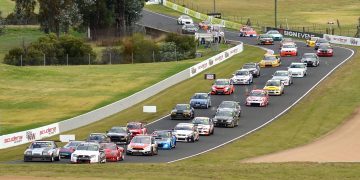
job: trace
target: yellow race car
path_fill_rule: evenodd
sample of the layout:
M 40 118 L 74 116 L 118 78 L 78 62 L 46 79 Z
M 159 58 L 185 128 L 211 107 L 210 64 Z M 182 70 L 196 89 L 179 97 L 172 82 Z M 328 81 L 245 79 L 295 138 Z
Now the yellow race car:
M 310 37 L 310 38 L 306 40 L 306 46 L 309 47 L 314 47 L 315 46 L 315 42 L 318 41 L 316 40 L 320 38 L 318 37 Z
M 259 62 L 260 67 L 267 67 L 265 66 L 277 67 L 281 65 L 281 61 L 279 56 L 271 54 L 265 54 L 263 58 L 260 62 L 260 64 Z
M 280 80 L 276 79 L 272 79 L 267 81 L 264 88 L 262 89 L 267 90 L 267 91 L 269 95 L 276 95 L 280 96 L 280 95 L 284 94 L 284 83 Z

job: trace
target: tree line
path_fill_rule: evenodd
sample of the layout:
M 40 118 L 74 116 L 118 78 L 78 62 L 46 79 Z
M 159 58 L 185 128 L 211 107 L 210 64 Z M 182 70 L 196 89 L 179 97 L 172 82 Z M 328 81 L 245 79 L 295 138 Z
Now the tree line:
M 67 33 L 71 27 L 85 31 L 89 29 L 93 32 L 97 32 L 97 30 L 104 29 L 114 26 L 120 35 L 125 34 L 126 29 L 132 25 L 141 18 L 141 12 L 144 5 L 147 0 L 14 0 L 16 5 L 13 13 L 9 14 L 7 18 L 10 23 L 15 24 L 28 24 L 34 22 L 34 18 L 40 25 L 41 30 L 47 33 L 54 33 L 58 36 L 63 32 Z M 38 14 L 34 13 L 37 6 L 39 9 Z

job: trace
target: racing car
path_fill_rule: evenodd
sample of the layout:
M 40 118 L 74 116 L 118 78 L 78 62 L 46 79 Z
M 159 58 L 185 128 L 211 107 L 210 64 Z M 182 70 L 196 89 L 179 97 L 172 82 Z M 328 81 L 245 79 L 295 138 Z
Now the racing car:
M 213 120 L 207 117 L 197 117 L 193 119 L 192 123 L 196 126 L 198 131 L 200 135 L 205 135 L 210 136 L 208 135 L 214 134 L 214 125 Z
M 110 142 L 110 139 L 106 134 L 102 133 L 91 133 L 86 140 L 88 142 L 95 142 L 99 143 L 106 142 Z
M 131 134 L 132 138 L 133 137 L 140 134 L 147 134 L 147 128 L 146 128 L 144 123 L 138 122 L 128 122 L 126 126 L 129 130 Z
M 206 31 L 207 30 L 212 26 L 210 25 L 212 25 L 210 21 L 206 20 L 205 21 L 201 21 L 198 25 L 199 25 L 199 29 L 202 29 Z
M 112 127 L 107 133 L 107 135 L 110 139 L 112 143 L 113 142 L 117 144 L 128 144 L 130 141 L 132 137 L 132 133 L 130 131 L 127 127 L 115 126 L 116 127 Z
M 261 45 L 273 45 L 274 43 L 274 41 L 271 35 L 265 34 L 261 34 L 260 36 L 259 34 L 258 40 L 258 44 Z
M 212 86 L 211 93 L 212 95 L 217 94 L 225 94 L 229 95 L 233 93 L 234 93 L 234 87 L 230 80 L 231 79 L 217 79 Z
M 173 109 L 170 116 L 171 120 L 180 119 L 185 119 L 190 120 L 190 119 L 194 118 L 195 114 L 194 108 L 192 108 L 190 104 L 177 104 Z
M 316 53 L 304 53 L 301 59 L 302 64 L 303 63 L 306 63 L 308 67 L 309 66 L 313 66 L 315 67 L 319 66 L 320 62 L 319 58 Z
M 259 77 L 261 73 L 260 72 L 260 68 L 259 63 L 249 62 L 251 63 L 245 63 L 242 68 L 243 69 L 247 69 L 252 73 L 253 77 Z
M 194 34 L 198 31 L 198 27 L 197 27 L 193 24 L 186 24 L 182 26 L 182 34 Z
M 267 81 L 263 89 L 267 91 L 269 95 L 276 95 L 280 96 L 280 95 L 284 94 L 284 84 L 280 81 L 282 80 L 273 79 L 271 79 Z
M 285 86 L 291 86 L 289 85 L 293 84 L 293 82 L 291 74 L 290 75 L 289 71 L 285 70 L 279 70 L 277 71 L 276 71 L 273 75 L 272 79 L 279 80 L 284 83 Z
M 60 158 L 66 159 L 70 159 L 71 158 L 71 154 L 75 151 L 76 147 L 84 141 L 71 141 L 69 142 L 59 150 Z
M 271 30 L 266 33 L 266 34 L 270 35 L 272 37 L 274 41 L 281 41 L 283 38 L 283 36 L 279 31 L 275 30 Z
M 301 78 L 307 75 L 307 63 L 291 63 L 289 67 L 288 66 L 288 70 L 292 76 L 293 77 L 301 77 Z
M 176 146 L 176 137 L 172 130 L 157 130 L 152 133 L 152 136 L 154 136 L 159 149 L 165 149 L 169 150 L 175 148 Z
M 291 43 L 295 44 L 295 41 L 291 38 L 283 38 L 280 42 L 280 50 L 284 44 Z
M 176 137 L 176 141 L 189 142 L 194 142 L 199 140 L 200 138 L 200 136 L 196 126 L 194 124 L 190 123 L 179 123 L 175 126 L 174 131 L 174 133 Z
M 194 108 L 204 108 L 208 109 L 211 105 L 211 98 L 209 94 L 207 93 L 195 93 L 192 97 L 190 101 L 190 106 Z
M 318 50 L 319 46 L 322 45 L 330 45 L 329 41 L 323 38 L 318 38 L 315 43 L 314 49 L 317 50 Z
M 217 110 L 218 111 L 222 109 L 229 109 L 233 110 L 238 117 L 242 116 L 241 115 L 241 107 L 239 103 L 235 101 L 222 101 L 218 107 Z
M 281 60 L 279 56 L 271 54 L 265 54 L 263 58 L 259 63 L 260 67 L 267 67 L 265 66 L 277 67 L 281 65 Z
M 249 84 L 253 83 L 253 76 L 251 72 L 249 71 L 251 70 L 246 69 L 242 69 L 237 71 L 236 72 L 231 79 L 231 82 L 234 84 L 245 84 L 249 85 Z
M 248 106 L 267 106 L 269 103 L 269 96 L 267 90 L 261 89 L 255 89 L 251 91 L 246 99 L 246 103 L 244 103 Z
M 241 37 L 255 37 L 257 36 L 257 32 L 252 28 L 248 26 L 244 26 L 242 27 L 241 27 L 239 35 Z
M 187 15 L 181 15 L 177 20 L 177 24 L 181 25 L 190 24 L 194 24 L 192 18 Z
M 27 148 L 24 152 L 24 162 L 35 161 L 49 161 L 51 162 L 60 160 L 59 148 L 58 147 L 54 141 L 33 141 Z
M 228 109 L 220 109 L 218 110 L 213 118 L 214 125 L 217 126 L 230 127 L 234 128 L 234 127 L 239 125 L 239 117 L 233 109 L 226 108 Z
M 297 47 L 295 43 L 286 43 L 284 44 L 283 44 L 280 50 L 280 56 L 297 56 L 298 54 L 298 52 Z
M 333 56 L 334 51 L 331 45 L 327 45 L 323 44 L 325 45 L 320 45 L 318 48 L 317 52 L 317 56 L 322 57 L 329 57 Z
M 129 145 L 127 147 L 126 154 L 129 155 L 151 155 L 149 156 L 157 155 L 158 153 L 158 145 L 155 140 L 155 139 L 156 138 L 151 135 L 136 135 L 131 141 Z
M 104 151 L 100 146 L 100 144 L 96 142 L 84 142 L 77 146 L 76 150 L 71 154 L 71 163 L 105 163 L 106 161 L 106 156 Z
M 106 161 L 111 161 L 115 162 L 119 161 L 123 161 L 125 156 L 125 152 L 123 147 L 118 147 L 115 143 L 111 142 L 112 143 L 100 143 L 101 148 L 103 149 L 105 153 Z
M 315 36 L 308 38 L 306 41 L 306 46 L 309 47 L 314 47 L 316 42 L 319 38 L 320 37 L 313 37 Z

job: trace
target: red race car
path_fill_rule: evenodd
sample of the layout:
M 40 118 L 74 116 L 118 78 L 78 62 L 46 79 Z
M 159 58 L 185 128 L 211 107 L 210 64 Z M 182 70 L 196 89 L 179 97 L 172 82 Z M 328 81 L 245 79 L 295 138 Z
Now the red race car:
M 249 106 L 267 106 L 269 102 L 269 96 L 267 91 L 263 89 L 254 89 L 256 90 L 252 90 L 249 95 L 246 99 L 246 105 Z
M 298 52 L 297 47 L 295 43 L 284 43 L 281 48 L 280 51 L 280 55 L 281 57 L 288 56 L 297 56 L 298 54 Z
M 241 37 L 257 37 L 257 35 L 256 31 L 252 28 L 248 26 L 244 26 L 242 27 L 241 27 L 239 35 Z
M 124 160 L 124 148 L 120 147 L 119 147 L 114 143 L 101 143 L 100 145 L 102 149 L 104 149 L 105 154 L 106 158 L 106 161 L 111 161 L 115 162 Z
M 212 95 L 217 94 L 225 94 L 229 95 L 233 93 L 234 91 L 234 87 L 230 80 L 231 79 L 217 79 L 214 84 L 213 84 L 211 93 Z
M 333 56 L 333 49 L 331 45 L 320 45 L 317 51 L 317 55 L 320 57 L 325 57 L 323 56 L 329 57 Z
M 131 133 L 132 137 L 133 137 L 139 134 L 147 134 L 147 129 L 143 123 L 139 122 L 129 122 L 128 124 L 127 122 L 127 127 Z

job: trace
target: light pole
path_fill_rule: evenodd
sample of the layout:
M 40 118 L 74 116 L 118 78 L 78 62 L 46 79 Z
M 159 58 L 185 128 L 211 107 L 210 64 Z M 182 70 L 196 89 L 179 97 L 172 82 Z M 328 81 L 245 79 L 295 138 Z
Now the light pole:
M 213 0 L 213 13 L 217 12 L 216 11 L 216 5 L 215 0 Z
M 277 28 L 277 0 L 275 0 L 275 28 Z

